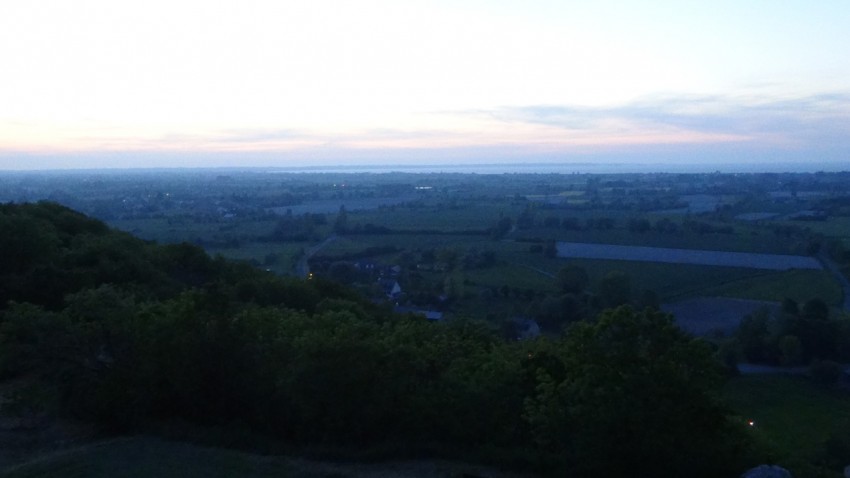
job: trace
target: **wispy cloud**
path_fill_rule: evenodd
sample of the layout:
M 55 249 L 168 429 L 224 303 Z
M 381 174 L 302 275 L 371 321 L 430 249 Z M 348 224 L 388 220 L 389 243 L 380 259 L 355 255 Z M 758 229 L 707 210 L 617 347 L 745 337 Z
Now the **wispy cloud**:
M 850 94 L 832 93 L 793 98 L 728 97 L 720 96 L 681 96 L 650 98 L 620 106 L 591 108 L 566 105 L 540 105 L 469 111 L 466 114 L 496 121 L 523 124 L 536 124 L 560 129 L 573 134 L 602 135 L 613 129 L 630 130 L 637 134 L 663 131 L 685 133 L 691 133 L 691 137 L 700 138 L 694 142 L 728 141 L 732 140 L 778 144 L 818 145 L 827 139 L 850 147 Z
M 294 139 L 303 140 L 311 135 L 305 131 L 294 129 L 265 129 L 259 128 L 257 129 L 228 129 L 220 131 L 216 134 L 219 141 L 224 142 L 232 142 L 239 143 L 244 142 L 248 143 L 290 141 Z
M 48 139 L 56 140 L 54 145 L 36 134 L 40 130 L 21 125 L 5 128 L 0 123 L 0 141 L 4 135 L 19 142 L 0 142 L 0 153 L 89 153 L 159 155 L 173 162 L 177 155 L 228 155 L 263 165 L 295 160 L 348 162 L 355 161 L 523 161 L 527 160 L 566 161 L 752 161 L 797 160 L 850 161 L 850 93 L 829 93 L 794 97 L 775 97 L 752 95 L 724 96 L 654 96 L 618 106 L 590 107 L 565 104 L 534 105 L 455 111 L 439 111 L 421 115 L 418 121 L 396 127 L 375 125 L 367 127 L 331 130 L 288 127 L 262 127 L 149 130 L 142 133 L 119 125 L 100 128 L 67 127 Z

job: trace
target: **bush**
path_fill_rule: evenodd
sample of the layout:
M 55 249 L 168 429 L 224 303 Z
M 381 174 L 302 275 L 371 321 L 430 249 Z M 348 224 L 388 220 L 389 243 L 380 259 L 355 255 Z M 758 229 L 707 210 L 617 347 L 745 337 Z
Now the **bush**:
M 811 377 L 816 383 L 827 386 L 832 386 L 838 383 L 841 373 L 841 366 L 836 362 L 828 360 L 814 360 L 809 367 L 809 372 Z

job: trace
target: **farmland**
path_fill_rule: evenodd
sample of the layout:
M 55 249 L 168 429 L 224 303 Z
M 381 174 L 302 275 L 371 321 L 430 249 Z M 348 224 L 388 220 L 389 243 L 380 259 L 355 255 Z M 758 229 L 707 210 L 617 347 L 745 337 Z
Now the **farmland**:
M 558 242 L 557 247 L 557 255 L 562 258 L 573 258 L 619 260 L 688 264 L 775 270 L 808 269 L 822 269 L 821 263 L 811 257 L 784 255 L 718 251 L 692 250 L 654 247 L 626 246 L 603 244 L 595 244 L 564 242 Z
M 802 302 L 817 297 L 836 307 L 842 305 L 841 287 L 814 256 L 819 251 L 847 264 L 848 214 L 842 198 L 848 179 L 847 174 L 565 174 L 347 173 L 282 173 L 278 171 L 208 171 L 119 174 L 102 172 L 64 177 L 50 174 L 11 175 L 0 178 L 8 200 L 32 200 L 51 197 L 108 221 L 112 226 L 160 243 L 189 242 L 204 246 L 209 253 L 245 261 L 280 275 L 297 275 L 297 265 L 306 252 L 332 234 L 337 237 L 309 259 L 313 273 L 343 280 L 369 296 L 379 278 L 396 280 L 404 293 L 393 301 L 412 308 L 439 309 L 448 316 L 469 315 L 499 322 L 535 313 L 547 298 L 558 294 L 557 272 L 565 266 L 581 267 L 589 275 L 588 297 L 598 296 L 605 277 L 612 272 L 626 274 L 632 301 L 648 293 L 669 304 L 698 296 L 779 302 L 787 297 Z M 345 262 L 355 269 L 342 275 Z
M 608 311 L 624 304 L 635 310 L 669 312 L 683 331 L 706 338 L 706 359 L 716 365 L 719 358 L 730 372 L 739 361 L 806 371 L 824 369 L 828 379 L 850 355 L 850 330 L 841 278 L 849 273 L 850 174 L 587 174 L 287 173 L 256 171 L 181 171 L 149 173 L 0 174 L 0 193 L 6 201 L 54 200 L 104 220 L 110 226 L 155 243 L 194 243 L 212 256 L 221 256 L 257 267 L 234 266 L 226 281 L 256 272 L 255 280 L 228 292 L 235 298 L 270 300 L 267 288 L 278 275 L 298 278 L 287 282 L 361 300 L 389 318 L 374 330 L 389 330 L 402 316 L 423 315 L 418 325 L 485 331 L 509 348 L 542 347 L 598 322 Z M 778 461 L 801 471 L 822 471 L 823 440 L 841 438 L 825 415 L 846 416 L 843 393 L 803 377 L 767 377 L 747 375 L 733 379 L 723 393 L 739 417 L 755 417 L 760 428 L 751 431 L 760 447 Z M 241 475 L 347 476 L 347 470 L 305 471 L 288 461 L 178 446 L 140 439 L 125 447 L 120 440 L 86 448 L 21 467 L 11 476 L 62 476 L 75 473 L 108 476 L 126 459 L 145 475 L 168 474 L 139 449 L 163 453 L 163 463 L 189 462 L 204 474 L 206 464 Z M 313 307 L 338 319 L 358 320 L 366 309 L 336 298 Z M 120 277 L 127 277 L 111 263 L 119 249 L 103 254 L 79 253 L 68 257 Z M 200 249 L 175 247 L 170 258 L 194 249 L 198 254 L 177 257 L 202 262 Z M 222 285 L 209 284 L 199 293 L 216 294 Z M 328 353 L 313 354 L 318 358 L 336 357 L 333 344 Z M 799 439 L 780 436 L 785 428 L 799 434 Z M 325 337 L 316 336 L 315 346 L 326 346 Z M 76 240 L 85 245 L 91 238 L 83 234 Z M 550 340 L 521 342 L 542 335 Z M 219 326 L 240 325 L 228 319 Z M 195 278 L 177 269 L 178 277 Z

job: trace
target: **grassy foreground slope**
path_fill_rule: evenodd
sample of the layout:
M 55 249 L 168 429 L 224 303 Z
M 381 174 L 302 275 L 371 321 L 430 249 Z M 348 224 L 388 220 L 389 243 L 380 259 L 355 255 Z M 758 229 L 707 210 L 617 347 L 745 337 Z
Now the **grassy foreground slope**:
M 14 467 L 2 475 L 6 477 L 139 477 L 180 477 L 189 478 L 196 477 L 235 476 L 256 477 L 289 476 L 293 477 L 310 475 L 296 473 L 293 467 L 281 460 L 272 460 L 233 451 L 199 447 L 187 444 L 170 442 L 144 437 L 116 439 L 92 444 L 46 456 L 28 463 Z
M 727 386 L 727 392 L 737 410 L 755 422 L 758 435 L 770 443 L 778 458 L 797 454 L 812 453 L 816 451 L 815 444 L 827 442 L 831 434 L 850 422 L 850 397 L 845 393 L 816 386 L 805 379 L 778 375 L 758 375 L 733 379 Z
M 779 464 L 794 472 L 794 476 L 842 477 L 840 470 L 850 462 L 850 394 L 847 390 L 826 388 L 815 384 L 806 378 L 777 374 L 763 375 L 747 375 L 734 378 L 727 383 L 723 393 L 729 404 L 741 417 L 741 421 L 754 421 L 750 433 L 768 461 Z
M 281 477 L 304 478 L 381 478 L 385 477 L 422 478 L 455 477 L 467 473 L 493 477 L 512 477 L 520 475 L 484 467 L 445 461 L 412 461 L 376 464 L 361 464 L 334 462 L 320 462 L 282 457 L 261 455 L 171 441 L 145 436 L 138 436 L 104 441 L 45 456 L 0 472 L 0 478 L 109 477 L 167 478 L 222 477 L 237 476 L 249 478 Z M 850 398 L 846 391 L 824 389 L 803 378 L 780 375 L 741 376 L 731 380 L 723 389 L 723 394 L 742 421 L 754 420 L 750 433 L 765 452 L 768 460 L 795 471 L 795 476 L 813 476 L 836 477 L 842 476 L 836 468 L 830 473 L 826 443 L 834 449 L 841 446 L 843 430 L 850 421 Z M 811 462 L 819 462 L 826 466 L 814 468 Z
M 254 454 L 169 441 L 146 436 L 138 436 L 104 441 L 57 453 L 14 467 L 0 474 L 4 478 L 213 478 L 217 477 L 274 478 L 444 478 L 461 476 L 465 473 L 498 478 L 518 477 L 522 475 L 477 466 L 443 461 L 420 461 L 374 464 L 360 464 L 320 462 Z

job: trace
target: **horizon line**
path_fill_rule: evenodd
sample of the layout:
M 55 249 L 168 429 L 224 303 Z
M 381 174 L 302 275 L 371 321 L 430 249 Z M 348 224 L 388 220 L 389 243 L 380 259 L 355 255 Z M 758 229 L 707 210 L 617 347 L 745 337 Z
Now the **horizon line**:
M 596 174 L 673 173 L 677 174 L 688 173 L 696 174 L 705 173 L 785 173 L 850 172 L 850 167 L 846 162 L 828 161 L 814 163 L 801 161 L 788 161 L 757 163 L 718 162 L 702 163 L 634 162 L 565 162 L 539 161 L 535 162 L 479 162 L 457 163 L 430 163 L 420 164 L 402 163 L 382 164 L 378 163 L 297 165 L 285 166 L 255 165 L 233 166 L 140 166 L 128 167 L 124 166 L 34 168 L 30 169 L 0 169 L 0 173 L 67 173 L 176 172 L 203 171 L 260 171 L 272 173 L 355 173 L 366 174 L 417 173 L 476 174 L 475 168 L 482 168 L 489 171 L 483 174 Z M 591 171 L 589 170 L 616 169 L 621 171 Z M 575 171 L 564 171 L 570 168 L 580 168 Z

